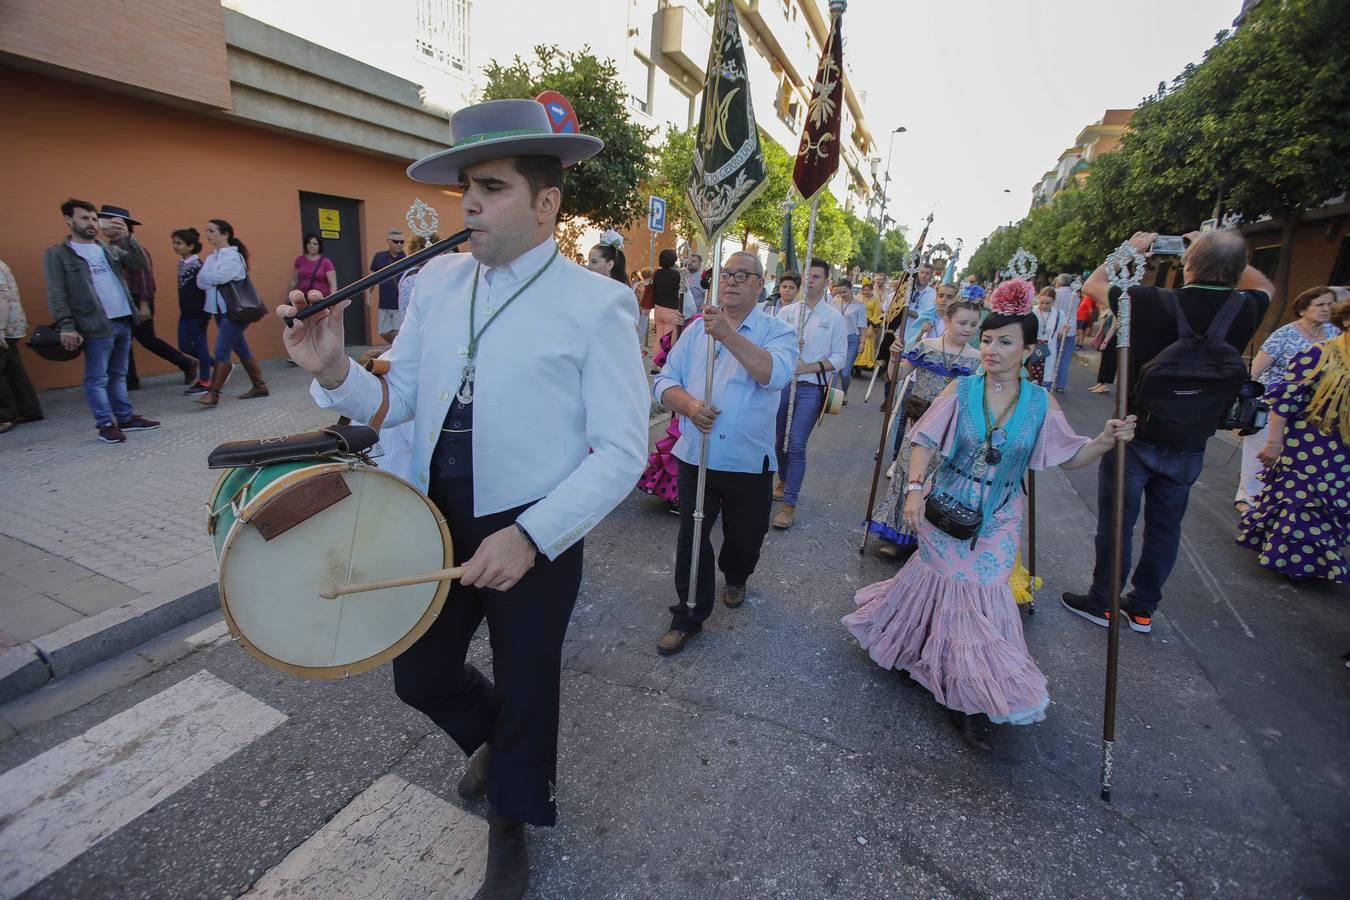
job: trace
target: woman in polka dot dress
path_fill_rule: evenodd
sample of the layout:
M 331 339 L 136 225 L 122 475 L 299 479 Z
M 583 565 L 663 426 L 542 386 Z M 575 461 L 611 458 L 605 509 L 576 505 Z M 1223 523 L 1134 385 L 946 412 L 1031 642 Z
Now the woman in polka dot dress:
M 1271 407 L 1268 442 L 1259 457 L 1268 468 L 1264 476 L 1265 486 L 1255 506 L 1244 515 L 1237 535 L 1237 544 L 1259 552 L 1258 564 L 1296 580 L 1319 579 L 1342 583 L 1350 579 L 1350 569 L 1340 550 L 1350 543 L 1350 330 L 1339 337 L 1313 346 L 1296 358 L 1285 381 L 1272 387 L 1266 395 Z M 1345 329 L 1350 325 L 1350 301 L 1341 301 L 1333 312 L 1332 320 Z

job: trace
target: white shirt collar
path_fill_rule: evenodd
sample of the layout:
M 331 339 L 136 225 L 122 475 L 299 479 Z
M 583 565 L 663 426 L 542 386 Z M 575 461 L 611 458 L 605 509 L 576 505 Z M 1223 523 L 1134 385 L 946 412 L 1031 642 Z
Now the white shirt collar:
M 555 239 L 551 235 L 541 243 L 521 254 L 505 265 L 483 269 L 484 276 L 491 274 L 490 280 L 494 285 L 503 277 L 511 281 L 518 281 L 529 277 L 542 268 L 551 256 L 556 246 Z

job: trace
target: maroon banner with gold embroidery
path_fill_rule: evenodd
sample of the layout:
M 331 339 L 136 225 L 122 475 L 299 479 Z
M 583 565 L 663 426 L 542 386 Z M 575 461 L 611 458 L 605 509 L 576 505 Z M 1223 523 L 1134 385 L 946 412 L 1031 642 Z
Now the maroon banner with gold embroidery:
M 822 54 L 808 109 L 806 126 L 795 162 L 793 173 L 794 184 L 805 199 L 813 199 L 820 190 L 826 186 L 837 170 L 841 152 L 840 141 L 844 87 L 843 54 L 841 32 L 841 15 L 836 12 L 832 17 L 831 30 Z

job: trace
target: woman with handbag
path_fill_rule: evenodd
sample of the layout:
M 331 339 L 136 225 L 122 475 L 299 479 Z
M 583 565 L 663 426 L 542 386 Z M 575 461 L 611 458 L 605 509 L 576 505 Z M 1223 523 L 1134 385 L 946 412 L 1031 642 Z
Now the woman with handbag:
M 243 399 L 268 396 L 269 392 L 243 334 L 251 321 L 256 321 L 252 310 L 243 308 L 246 303 L 256 303 L 256 294 L 248 278 L 248 250 L 236 236 L 232 225 L 224 219 L 210 219 L 204 228 L 204 235 L 214 252 L 205 259 L 197 276 L 197 284 L 206 291 L 205 311 L 214 317 L 218 329 L 214 355 L 214 366 L 210 388 L 196 400 L 207 407 L 214 407 L 219 403 L 221 391 L 232 369 L 231 354 L 237 355 L 252 382 L 250 390 L 239 396 Z
M 1049 701 L 1045 678 L 1027 651 L 1010 581 L 1015 562 L 1022 518 L 1021 481 L 1028 468 L 1084 468 L 1112 449 L 1115 441 L 1133 438 L 1134 419 L 1110 420 L 1094 440 L 1074 434 L 1051 394 L 1026 378 L 1022 368 L 1036 341 L 1037 321 L 1030 308 L 1035 288 L 1018 278 L 999 286 L 991 297 L 991 312 L 981 326 L 981 371 L 948 384 L 908 435 L 911 473 L 925 472 L 936 454 L 942 461 L 927 485 L 912 474 L 904 486 L 903 523 L 918 536 L 918 550 L 894 578 L 865 587 L 856 594 L 857 609 L 841 621 L 880 666 L 900 669 L 935 696 L 967 743 L 986 750 L 990 744 L 981 722 L 1027 724 L 1043 720 Z
M 979 365 L 980 355 L 969 343 L 978 325 L 983 304 L 973 300 L 956 300 L 948 305 L 944 314 L 946 326 L 942 336 L 923 340 L 902 357 L 893 357 L 889 377 L 893 383 L 901 383 L 914 371 L 914 379 L 901 395 L 900 411 L 895 415 L 892 428 L 903 433 L 922 417 L 932 402 L 954 378 L 971 374 Z M 894 559 L 917 547 L 917 538 L 902 520 L 904 494 L 903 486 L 910 481 L 909 464 L 911 446 L 907 441 L 901 447 L 887 494 L 867 528 L 882 539 L 877 552 L 884 557 Z M 916 481 L 926 481 L 935 467 L 935 459 Z

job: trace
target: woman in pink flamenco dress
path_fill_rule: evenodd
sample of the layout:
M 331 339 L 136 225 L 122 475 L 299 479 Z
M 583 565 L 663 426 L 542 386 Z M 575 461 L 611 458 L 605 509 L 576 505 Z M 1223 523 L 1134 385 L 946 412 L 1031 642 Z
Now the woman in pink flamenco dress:
M 1035 345 L 1038 321 L 1029 311 L 1035 289 L 1023 280 L 1003 283 L 994 293 L 989 316 L 981 326 L 981 372 L 952 381 L 905 437 L 911 444 L 910 472 L 924 473 L 934 452 L 943 459 L 928 483 L 905 484 L 904 522 L 918 537 L 918 550 L 893 578 L 865 587 L 856 593 L 857 609 L 841 621 L 879 666 L 899 669 L 934 695 L 966 742 L 986 750 L 991 733 L 984 723 L 1024 725 L 1043 720 L 1049 701 L 1046 679 L 1028 652 L 1009 579 L 1016 561 L 1023 510 L 1020 485 L 1026 469 L 1079 468 L 1091 464 L 1112 448 L 1115 438 L 1132 439 L 1135 420 L 1108 420 L 1102 433 L 1092 440 L 1075 434 L 1051 394 L 1027 379 L 1022 366 Z M 960 515 L 979 520 L 959 538 L 940 529 L 925 516 L 928 496 Z M 946 529 L 962 532 L 947 521 Z
M 667 510 L 678 515 L 678 487 L 677 482 L 678 468 L 677 461 L 673 454 L 673 448 L 681 436 L 681 431 L 678 416 L 672 414 L 665 435 L 657 441 L 646 468 L 636 485 L 639 490 L 657 497 L 665 502 Z M 653 363 L 659 368 L 664 368 L 668 354 L 673 346 L 675 336 L 673 332 L 661 336 L 659 351 L 653 356 Z M 702 315 L 696 315 L 689 320 L 685 327 L 698 319 Z

